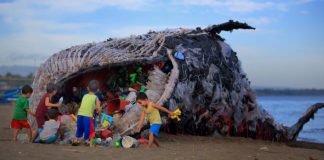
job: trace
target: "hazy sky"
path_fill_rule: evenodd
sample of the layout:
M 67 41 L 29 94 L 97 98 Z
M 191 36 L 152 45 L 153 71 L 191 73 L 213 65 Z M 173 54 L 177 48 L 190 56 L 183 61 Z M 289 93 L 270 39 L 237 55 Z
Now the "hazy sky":
M 324 88 L 324 0 L 276 0 L 272 1 L 268 0 L 178 0 L 0 0 L 0 65 L 38 65 L 44 62 L 50 55 L 73 45 L 102 41 L 110 37 L 123 37 L 133 34 L 145 33 L 150 30 L 158 30 L 181 27 L 186 28 L 205 27 L 212 24 L 222 23 L 230 19 L 246 22 L 257 28 L 254 32 L 244 30 L 221 34 L 237 53 L 248 76 L 254 86 L 306 88 Z

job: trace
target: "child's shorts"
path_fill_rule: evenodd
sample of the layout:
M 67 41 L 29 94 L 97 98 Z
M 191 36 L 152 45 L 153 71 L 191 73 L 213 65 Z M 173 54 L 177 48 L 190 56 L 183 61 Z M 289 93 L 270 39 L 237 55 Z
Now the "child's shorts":
M 40 136 L 40 134 L 43 130 L 44 129 L 40 128 L 38 130 L 38 136 L 34 141 L 34 143 L 41 143 L 50 144 L 55 142 L 59 136 L 59 134 L 57 133 L 54 135 L 46 139 L 40 139 L 39 134 Z
M 13 119 L 11 122 L 11 128 L 18 129 L 26 128 L 30 128 L 30 126 L 28 120 L 17 120 Z
M 94 121 L 92 117 L 82 116 L 83 115 L 78 115 L 77 118 L 77 126 L 76 135 L 75 133 L 76 138 L 81 138 L 83 134 L 84 137 L 84 140 L 88 140 L 94 138 L 95 136 Z
M 56 134 L 51 137 L 47 138 L 47 139 L 39 141 L 42 143 L 50 144 L 55 142 L 57 139 L 59 135 L 57 132 Z
M 152 124 L 149 129 L 149 132 L 152 132 L 155 137 L 158 137 L 159 130 L 161 126 L 161 124 Z

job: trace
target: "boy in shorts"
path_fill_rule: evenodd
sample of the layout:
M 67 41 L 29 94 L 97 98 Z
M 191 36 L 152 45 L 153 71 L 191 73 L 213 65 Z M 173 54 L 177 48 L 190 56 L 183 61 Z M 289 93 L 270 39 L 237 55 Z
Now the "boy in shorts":
M 148 146 L 146 147 L 150 148 L 152 147 L 152 143 L 154 142 L 158 148 L 160 145 L 156 137 L 158 137 L 159 130 L 161 126 L 162 122 L 159 110 L 163 111 L 169 114 L 169 116 L 172 116 L 173 114 L 171 111 L 153 102 L 149 101 L 147 95 L 144 93 L 140 92 L 137 96 L 137 100 L 136 98 L 137 103 L 143 107 L 143 109 L 141 115 L 140 120 L 137 127 L 136 131 L 138 134 L 141 130 L 145 117 L 147 118 L 150 124 L 149 135 L 149 139 Z
M 33 116 L 35 116 L 35 115 L 29 108 L 29 104 L 28 97 L 29 99 L 32 93 L 33 93 L 33 89 L 29 85 L 25 85 L 22 89 L 22 95 L 16 100 L 16 104 L 13 116 L 11 123 L 11 128 L 13 128 L 13 141 L 17 141 L 17 136 L 19 132 L 22 128 L 26 128 L 26 133 L 29 137 L 29 141 L 32 142 L 32 133 L 27 117 L 27 113 Z

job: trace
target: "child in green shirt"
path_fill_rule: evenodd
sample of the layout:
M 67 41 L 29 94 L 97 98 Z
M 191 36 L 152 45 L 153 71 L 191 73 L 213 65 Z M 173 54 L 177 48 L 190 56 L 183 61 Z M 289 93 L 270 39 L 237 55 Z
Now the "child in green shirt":
M 31 95 L 33 93 L 33 89 L 29 85 L 25 85 L 22 89 L 22 95 L 17 99 L 15 109 L 11 123 L 11 128 L 13 128 L 14 129 L 13 134 L 13 141 L 16 141 L 17 139 L 18 132 L 23 128 L 26 128 L 26 133 L 29 137 L 30 138 L 30 142 L 32 142 L 32 134 L 30 126 L 28 122 L 27 115 L 27 113 L 33 116 L 35 116 L 35 115 L 29 108 L 29 103 L 28 99 Z

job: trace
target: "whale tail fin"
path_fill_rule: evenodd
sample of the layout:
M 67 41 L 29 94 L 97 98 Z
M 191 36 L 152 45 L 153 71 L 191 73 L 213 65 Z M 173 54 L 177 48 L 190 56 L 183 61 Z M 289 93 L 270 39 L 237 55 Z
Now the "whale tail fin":
M 209 26 L 203 29 L 204 31 L 208 32 L 212 35 L 217 37 L 223 41 L 224 39 L 217 35 L 222 31 L 229 31 L 231 32 L 236 29 L 251 29 L 255 30 L 255 28 L 251 26 L 246 23 L 242 23 L 238 21 L 229 20 L 229 21 L 224 23 L 215 25 Z
M 288 141 L 295 141 L 298 136 L 298 135 L 303 128 L 303 127 L 311 118 L 314 119 L 314 116 L 316 112 L 320 109 L 324 108 L 324 103 L 317 103 L 312 105 L 311 105 L 306 111 L 302 117 L 300 118 L 299 119 L 295 124 L 288 128 Z

